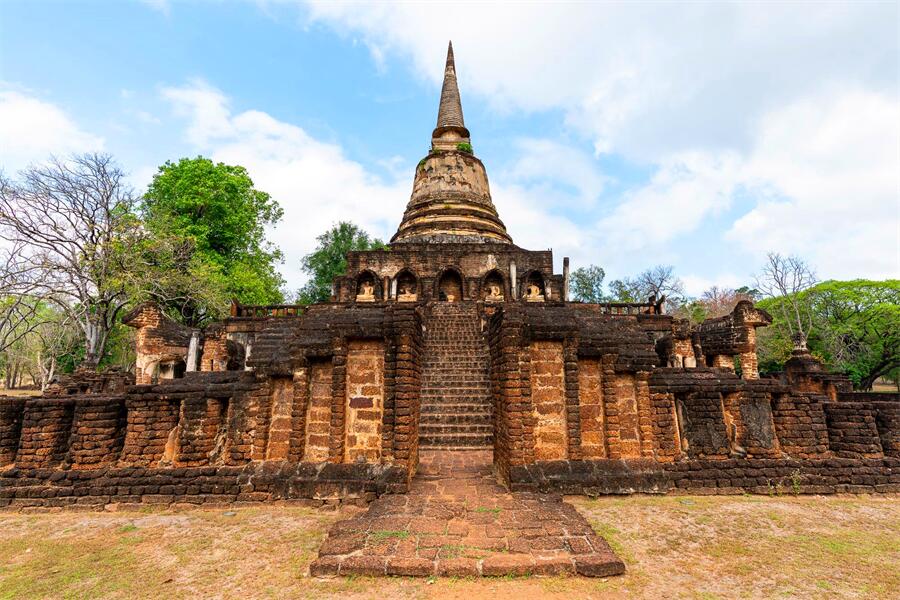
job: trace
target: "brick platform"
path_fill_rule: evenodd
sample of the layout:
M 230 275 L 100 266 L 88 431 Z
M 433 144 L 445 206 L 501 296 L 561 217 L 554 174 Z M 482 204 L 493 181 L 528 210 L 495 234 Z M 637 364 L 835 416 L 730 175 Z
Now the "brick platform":
M 601 577 L 624 573 L 624 565 L 573 506 L 563 502 L 559 495 L 508 492 L 496 482 L 491 472 L 491 452 L 471 451 L 425 451 L 421 453 L 419 471 L 408 494 L 383 496 L 371 504 L 367 511 L 333 526 L 310 570 L 312 576 L 357 575 L 428 576 L 582 575 Z

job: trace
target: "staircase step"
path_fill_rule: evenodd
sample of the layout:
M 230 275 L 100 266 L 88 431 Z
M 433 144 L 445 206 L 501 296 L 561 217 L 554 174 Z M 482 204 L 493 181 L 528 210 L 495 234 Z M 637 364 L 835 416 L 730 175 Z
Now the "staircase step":
M 427 449 L 441 447 L 481 447 L 488 448 L 493 446 L 493 436 L 490 434 L 431 434 L 429 435 L 420 435 L 419 446 L 422 449 Z
M 458 414 L 486 414 L 490 417 L 491 407 L 490 403 L 448 403 L 438 404 L 430 404 L 422 406 L 420 412 L 423 415 L 433 413 Z
M 492 407 L 489 352 L 476 305 L 472 303 L 438 303 L 431 306 L 426 320 L 419 428 L 419 443 L 422 448 L 468 449 L 491 448 L 493 441 Z
M 491 417 L 490 413 L 476 413 L 456 414 L 446 413 L 425 413 L 420 416 L 420 427 L 426 425 L 436 426 L 445 424 L 450 425 L 481 426 L 491 427 Z

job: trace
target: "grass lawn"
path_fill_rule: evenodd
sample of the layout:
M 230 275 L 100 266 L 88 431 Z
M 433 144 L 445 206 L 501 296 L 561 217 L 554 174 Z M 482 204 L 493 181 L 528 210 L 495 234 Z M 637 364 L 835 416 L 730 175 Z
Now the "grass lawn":
M 358 508 L 331 512 L 292 506 L 264 506 L 234 509 L 171 511 L 158 509 L 123 512 L 0 513 L 0 598 L 272 598 L 349 599 L 432 598 L 448 599 L 513 598 L 517 600 L 639 597 L 656 598 L 897 598 L 900 581 L 900 496 L 773 497 L 755 496 L 719 497 L 696 496 L 585 498 L 570 498 L 626 562 L 627 575 L 608 579 L 566 578 L 507 578 L 496 580 L 347 578 L 327 580 L 308 579 L 304 574 L 330 524 Z

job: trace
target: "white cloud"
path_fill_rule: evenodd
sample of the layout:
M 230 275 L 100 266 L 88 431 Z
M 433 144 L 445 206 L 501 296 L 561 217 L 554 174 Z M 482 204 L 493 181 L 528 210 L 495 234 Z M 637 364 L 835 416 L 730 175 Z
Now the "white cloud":
M 774 106 L 811 94 L 835 82 L 853 82 L 879 90 L 895 87 L 898 62 L 897 5 L 893 3 L 833 3 L 811 4 L 559 3 L 379 3 L 363 4 L 313 1 L 307 4 L 306 19 L 363 39 L 379 59 L 391 54 L 407 58 L 421 77 L 439 85 L 441 63 L 448 39 L 453 39 L 463 94 L 478 93 L 499 109 L 508 111 L 562 109 L 570 126 L 592 138 L 598 150 L 616 152 L 647 162 L 681 151 L 708 148 L 746 149 L 752 138 L 755 121 Z
M 677 268 L 692 283 L 742 281 L 755 270 L 766 250 L 798 253 L 817 265 L 823 277 L 889 277 L 900 273 L 900 133 L 899 129 L 897 3 L 744 4 L 589 3 L 573 4 L 440 3 L 354 4 L 308 1 L 304 19 L 364 40 L 380 63 L 392 55 L 407 60 L 416 74 L 438 86 L 447 39 L 453 38 L 463 97 L 479 95 L 499 112 L 560 111 L 568 135 L 585 138 L 597 151 L 655 168 L 650 182 L 633 184 L 614 198 L 597 164 L 564 145 L 550 140 L 528 141 L 516 148 L 520 156 L 501 172 L 494 197 L 517 242 L 536 247 L 573 240 L 572 254 L 625 273 L 661 262 L 679 262 L 678 249 L 716 215 L 733 218 L 719 239 L 704 233 L 709 260 L 702 274 Z M 732 273 L 715 274 L 725 260 Z M 535 152 L 529 152 L 528 143 L 541 145 Z M 562 208 L 563 216 L 547 215 Z
M 64 156 L 69 154 L 102 150 L 104 146 L 104 139 L 88 133 L 82 130 L 67 113 L 55 105 L 20 91 L 0 91 L 0 167 L 11 174 L 33 163 L 46 160 L 51 154 Z
M 515 154 L 512 163 L 498 172 L 500 180 L 513 181 L 534 191 L 542 191 L 546 194 L 544 203 L 546 207 L 546 196 L 554 196 L 554 207 L 570 205 L 582 209 L 590 208 L 595 205 L 608 181 L 607 177 L 600 172 L 595 158 L 582 152 L 571 146 L 549 139 L 523 138 L 515 141 L 512 148 Z M 553 193 L 553 189 L 561 186 L 567 188 L 567 194 Z
M 900 277 L 900 256 L 897 251 L 900 237 L 900 106 L 895 98 L 870 92 L 852 91 L 835 97 L 823 103 L 820 98 L 802 100 L 765 116 L 761 123 L 759 138 L 745 166 L 745 180 L 763 182 L 777 192 L 778 197 L 762 200 L 750 211 L 737 220 L 725 235 L 758 257 L 770 250 L 805 255 L 828 277 Z
M 730 207 L 735 188 L 740 179 L 740 158 L 731 152 L 715 158 L 702 152 L 683 153 L 666 160 L 647 185 L 626 192 L 621 202 L 606 216 L 597 222 L 597 230 L 606 251 L 631 251 L 662 246 L 694 230 L 709 216 Z
M 316 140 L 299 127 L 276 119 L 264 112 L 253 110 L 235 113 L 230 108 L 228 98 L 220 91 L 204 83 L 194 81 L 189 86 L 165 88 L 162 95 L 173 103 L 178 113 L 188 117 L 187 139 L 199 151 L 209 153 L 214 160 L 246 167 L 257 186 L 271 194 L 284 210 L 284 219 L 268 237 L 285 252 L 286 261 L 280 270 L 293 290 L 306 280 L 300 269 L 300 258 L 315 247 L 315 238 L 339 220 L 351 220 L 374 235 L 387 239 L 393 234 L 402 214 L 412 186 L 413 164 L 404 170 L 405 177 L 385 181 L 369 172 L 359 164 L 347 158 L 339 146 Z

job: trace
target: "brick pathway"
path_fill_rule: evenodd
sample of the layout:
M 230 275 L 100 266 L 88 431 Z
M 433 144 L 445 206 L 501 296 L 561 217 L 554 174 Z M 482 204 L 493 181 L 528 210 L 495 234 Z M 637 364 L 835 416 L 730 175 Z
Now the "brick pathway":
M 607 576 L 624 573 L 624 565 L 577 511 L 557 495 L 507 492 L 491 475 L 491 451 L 422 451 L 419 470 L 409 493 L 402 495 L 385 495 L 370 504 L 368 510 L 350 519 L 334 524 L 310 569 L 311 575 L 479 576 L 579 574 L 586 576 Z

